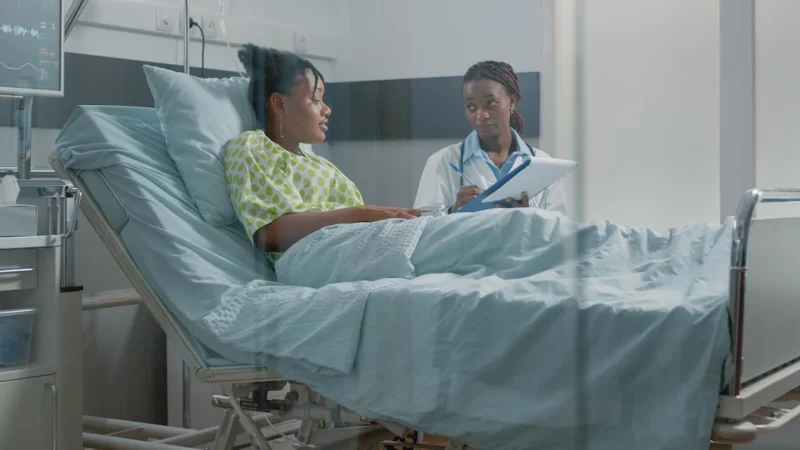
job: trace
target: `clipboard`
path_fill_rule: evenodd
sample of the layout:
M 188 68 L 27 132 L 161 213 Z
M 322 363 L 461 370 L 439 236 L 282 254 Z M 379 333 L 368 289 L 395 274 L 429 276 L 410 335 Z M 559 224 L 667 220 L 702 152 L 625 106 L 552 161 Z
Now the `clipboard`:
M 497 203 L 504 203 L 506 198 L 518 199 L 522 192 L 527 192 L 529 198 L 533 198 L 554 183 L 574 170 L 577 165 L 575 161 L 552 158 L 530 158 L 492 185 L 471 201 L 460 208 L 457 212 L 474 212 L 494 208 Z

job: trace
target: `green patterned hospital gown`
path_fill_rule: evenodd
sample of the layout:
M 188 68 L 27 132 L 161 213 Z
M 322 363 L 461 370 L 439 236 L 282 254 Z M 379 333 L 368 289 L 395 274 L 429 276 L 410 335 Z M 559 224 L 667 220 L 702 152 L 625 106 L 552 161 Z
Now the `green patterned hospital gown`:
M 314 211 L 329 211 L 343 208 L 363 205 L 362 197 L 355 184 L 351 181 L 329 161 L 311 152 L 296 155 L 284 149 L 267 137 L 262 130 L 246 132 L 231 141 L 226 148 L 224 163 L 228 192 L 238 216 L 250 238 L 260 228 L 274 221 L 285 214 Z M 280 257 L 280 253 L 267 253 L 272 264 Z

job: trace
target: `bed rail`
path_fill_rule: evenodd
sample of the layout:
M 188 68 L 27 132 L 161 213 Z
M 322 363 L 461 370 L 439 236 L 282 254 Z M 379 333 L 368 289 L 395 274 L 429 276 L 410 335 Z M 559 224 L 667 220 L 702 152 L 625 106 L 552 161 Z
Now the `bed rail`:
M 742 344 L 744 328 L 745 286 L 747 267 L 748 248 L 750 233 L 757 208 L 762 203 L 785 203 L 800 202 L 800 188 L 768 188 L 766 189 L 752 189 L 745 194 L 739 204 L 734 218 L 732 248 L 730 266 L 730 281 L 729 306 L 731 325 L 731 342 L 733 362 L 733 379 L 729 385 L 727 394 L 734 397 L 741 393 L 742 385 Z

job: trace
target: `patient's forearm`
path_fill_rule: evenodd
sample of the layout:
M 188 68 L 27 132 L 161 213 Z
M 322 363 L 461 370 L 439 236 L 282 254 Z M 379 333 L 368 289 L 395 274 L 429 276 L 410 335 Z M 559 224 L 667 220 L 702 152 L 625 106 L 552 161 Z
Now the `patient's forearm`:
M 306 236 L 318 230 L 327 226 L 344 223 L 354 223 L 362 221 L 357 213 L 359 208 L 345 208 L 332 211 L 322 212 L 309 212 L 286 214 L 256 231 L 254 241 L 257 247 L 269 252 L 284 252 L 297 242 Z

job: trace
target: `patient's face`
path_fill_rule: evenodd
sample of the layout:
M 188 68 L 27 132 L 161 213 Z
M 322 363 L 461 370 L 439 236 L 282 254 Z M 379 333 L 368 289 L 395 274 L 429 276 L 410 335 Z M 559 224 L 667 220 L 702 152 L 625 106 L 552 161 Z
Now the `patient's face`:
M 328 120 L 331 110 L 323 101 L 325 87 L 322 80 L 317 80 L 316 87 L 313 73 L 308 69 L 301 80 L 293 87 L 291 96 L 286 99 L 284 119 L 284 134 L 299 142 L 306 143 L 319 143 L 325 140 L 328 127 Z
M 513 101 L 502 84 L 491 80 L 479 80 L 465 83 L 463 87 L 463 94 L 466 118 L 482 138 L 488 138 L 495 137 L 507 131 L 509 127 L 511 112 Z

